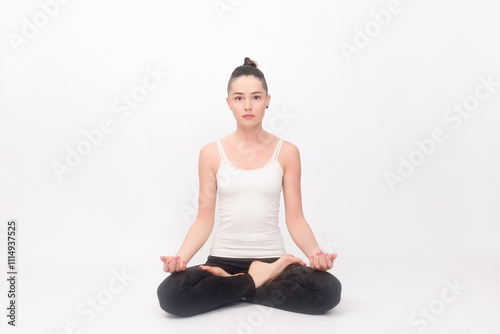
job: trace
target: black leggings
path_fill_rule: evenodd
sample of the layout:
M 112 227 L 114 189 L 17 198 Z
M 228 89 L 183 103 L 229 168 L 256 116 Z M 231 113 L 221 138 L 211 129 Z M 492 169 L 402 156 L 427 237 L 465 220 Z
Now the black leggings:
M 249 259 L 243 258 L 228 258 L 209 256 L 205 265 L 219 267 L 231 275 L 239 273 L 245 273 L 241 275 L 227 277 L 217 276 L 196 266 L 189 267 L 184 271 L 171 274 L 163 280 L 157 289 L 160 307 L 165 311 L 171 314 L 184 317 L 198 314 L 212 310 L 234 302 L 244 301 L 294 312 L 310 314 L 322 314 L 333 308 L 340 302 L 341 290 L 341 283 L 337 278 L 328 272 L 315 270 L 307 266 L 293 264 L 287 267 L 278 277 L 256 289 L 253 279 L 248 273 L 248 269 L 251 263 L 256 260 L 271 263 L 280 258 Z

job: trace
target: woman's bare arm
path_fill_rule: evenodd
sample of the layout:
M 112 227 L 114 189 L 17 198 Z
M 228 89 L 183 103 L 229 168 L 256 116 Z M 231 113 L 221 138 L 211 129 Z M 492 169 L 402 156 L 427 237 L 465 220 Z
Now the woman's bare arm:
M 214 145 L 209 144 L 200 149 L 198 170 L 199 172 L 199 184 L 200 188 L 199 195 L 198 215 L 195 221 L 190 228 L 180 248 L 175 256 L 161 256 L 160 258 L 164 263 L 164 271 L 169 272 L 183 271 L 187 266 L 187 264 L 192 258 L 206 242 L 213 230 L 216 198 L 217 193 L 216 188 L 216 180 L 214 172 Z
M 324 254 L 321 250 L 307 221 L 305 220 L 302 209 L 300 180 L 301 176 L 301 169 L 300 154 L 298 148 L 294 145 L 287 142 L 288 145 L 282 147 L 282 151 L 285 156 L 285 171 L 283 179 L 283 193 L 285 208 L 286 223 L 290 236 L 295 243 L 309 259 L 312 268 L 320 270 L 325 270 L 329 269 L 333 266 L 333 262 L 338 254 Z

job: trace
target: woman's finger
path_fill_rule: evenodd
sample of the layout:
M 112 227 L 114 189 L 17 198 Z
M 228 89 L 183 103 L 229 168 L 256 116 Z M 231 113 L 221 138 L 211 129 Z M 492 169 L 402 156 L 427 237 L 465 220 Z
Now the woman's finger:
M 327 269 L 327 266 L 324 254 L 323 252 L 319 252 L 318 257 L 319 265 L 319 269 L 324 271 L 325 270 Z
M 164 258 L 164 265 L 163 269 L 165 272 L 169 272 L 171 260 L 171 257 L 169 256 L 165 257 Z
M 163 261 L 163 271 L 165 272 L 169 272 L 170 270 L 170 266 L 172 258 L 172 256 L 160 256 L 160 260 Z
M 173 257 L 170 264 L 170 268 L 169 272 L 173 273 L 174 272 L 175 272 L 176 263 L 176 259 L 177 258 Z
M 180 270 L 180 258 L 181 257 L 177 256 L 175 258 L 175 272 L 181 271 Z
M 338 255 L 339 254 L 334 253 L 332 254 L 330 254 L 330 258 L 333 264 L 333 262 L 334 262 Z
M 327 265 L 327 269 L 329 269 L 333 267 L 333 261 L 331 259 L 331 255 L 330 255 L 326 253 L 324 254 L 326 265 Z
M 318 270 L 320 269 L 319 255 L 319 253 L 316 253 L 314 257 L 314 259 L 315 269 Z

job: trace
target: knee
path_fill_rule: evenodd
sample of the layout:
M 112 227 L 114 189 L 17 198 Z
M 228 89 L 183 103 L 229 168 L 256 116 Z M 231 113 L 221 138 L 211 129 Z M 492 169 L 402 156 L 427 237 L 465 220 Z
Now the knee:
M 326 312 L 332 309 L 340 303 L 340 297 L 342 290 L 342 285 L 338 279 L 330 273 L 326 273 L 326 282 L 323 288 L 324 297 L 323 312 Z
M 181 300 L 181 295 L 178 291 L 176 283 L 170 279 L 171 275 L 158 286 L 157 290 L 157 294 L 159 302 L 161 309 L 170 314 L 178 316 L 187 316 L 191 315 L 182 308 L 183 304 Z
M 174 299 L 172 295 L 173 293 L 169 278 L 170 276 L 163 280 L 163 282 L 158 286 L 157 290 L 157 294 L 159 302 L 160 307 L 166 312 L 168 313 L 172 313 L 173 308 L 173 304 L 171 303 L 172 299 Z
M 194 286 L 202 279 L 213 275 L 203 270 L 195 267 L 191 267 L 182 272 L 179 272 L 171 274 L 157 287 L 157 295 L 161 309 L 170 314 L 182 317 L 192 316 L 199 313 L 199 310 L 196 306 L 199 301 L 196 295 L 191 293 Z
M 341 297 L 342 286 L 340 281 L 334 276 L 330 274 L 331 275 L 330 282 L 330 286 L 331 306 L 330 310 L 331 309 L 338 305 L 340 303 Z
M 323 285 L 322 283 L 321 287 L 318 292 L 321 294 L 322 298 L 318 311 L 320 313 L 324 313 L 334 308 L 340 303 L 342 286 L 339 280 L 333 275 L 327 272 L 325 272 Z
M 293 280 L 298 280 L 296 284 L 305 288 L 303 296 L 304 304 L 303 312 L 311 314 L 322 314 L 327 312 L 332 309 L 340 303 L 342 286 L 339 280 L 332 274 L 326 271 L 322 271 L 314 270 L 309 267 L 295 268 Z

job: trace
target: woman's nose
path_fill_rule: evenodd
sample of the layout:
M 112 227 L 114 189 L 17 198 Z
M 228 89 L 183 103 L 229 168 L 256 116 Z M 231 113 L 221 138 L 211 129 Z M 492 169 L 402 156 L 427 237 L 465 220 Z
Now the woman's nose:
M 251 110 L 252 104 L 251 106 L 251 101 L 250 99 L 246 99 L 245 106 L 245 110 Z

